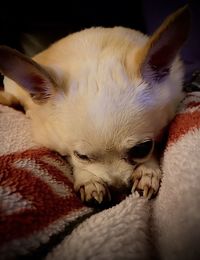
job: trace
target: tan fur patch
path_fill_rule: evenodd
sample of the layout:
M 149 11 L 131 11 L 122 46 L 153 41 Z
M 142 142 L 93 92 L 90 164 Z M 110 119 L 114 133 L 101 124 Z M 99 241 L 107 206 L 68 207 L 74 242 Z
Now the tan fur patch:
M 5 106 L 10 106 L 18 104 L 19 102 L 12 94 L 2 91 L 0 91 L 0 104 L 7 105 Z

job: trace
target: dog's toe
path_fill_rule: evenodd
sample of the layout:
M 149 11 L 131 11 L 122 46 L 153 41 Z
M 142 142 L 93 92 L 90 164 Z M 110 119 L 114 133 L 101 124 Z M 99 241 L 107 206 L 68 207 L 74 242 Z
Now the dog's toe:
M 99 204 L 101 204 L 104 200 L 108 199 L 109 200 L 111 199 L 110 194 L 110 193 L 107 186 L 105 184 L 98 182 L 88 182 L 80 187 L 79 191 L 80 195 L 82 201 L 87 202 L 96 202 Z
M 133 181 L 132 193 L 134 193 L 136 192 L 142 195 L 143 195 L 143 197 L 150 199 L 153 195 L 157 193 L 160 185 L 161 174 L 161 170 L 159 168 L 155 169 L 151 169 L 144 166 L 141 166 L 137 168 L 132 177 Z

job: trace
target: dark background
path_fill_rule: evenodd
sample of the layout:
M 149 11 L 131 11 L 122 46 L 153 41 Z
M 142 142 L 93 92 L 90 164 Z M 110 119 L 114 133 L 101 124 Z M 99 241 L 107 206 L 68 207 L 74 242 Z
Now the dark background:
M 0 44 L 5 44 L 23 51 L 22 42 L 26 40 L 28 35 L 33 35 L 41 40 L 44 45 L 54 41 L 71 33 L 86 28 L 93 26 L 101 26 L 112 27 L 118 25 L 135 28 L 139 30 L 145 31 L 144 18 L 143 20 L 142 1 L 117 1 L 113 2 L 108 0 L 107 2 L 97 1 L 90 2 L 84 1 L 59 1 L 55 0 L 50 2 L 45 6 L 41 6 L 32 2 L 27 1 L 26 3 L 17 5 L 16 7 L 5 5 L 1 8 L 0 25 L 1 25 L 0 34 Z
M 102 26 L 106 27 L 123 26 L 133 28 L 141 31 L 149 35 L 158 27 L 165 17 L 188 2 L 192 17 L 192 26 L 190 36 L 182 52 L 182 56 L 186 65 L 187 71 L 187 75 L 191 75 L 193 71 L 200 68 L 200 0 L 194 0 L 189 1 L 183 0 L 142 0 L 98 1 L 76 1 L 78 0 L 66 1 L 56 0 L 47 2 L 39 1 L 15 1 L 0 3 L 0 43 L 17 49 L 31 56 L 47 47 L 47 46 L 60 38 L 77 31 L 94 26 Z

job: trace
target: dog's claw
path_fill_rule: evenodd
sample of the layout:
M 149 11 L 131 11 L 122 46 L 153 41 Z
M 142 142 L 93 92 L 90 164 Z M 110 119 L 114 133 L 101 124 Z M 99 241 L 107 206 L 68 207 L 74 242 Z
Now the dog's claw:
M 149 189 L 147 185 L 145 185 L 144 188 L 143 193 L 143 197 L 147 198 Z
M 85 199 L 85 195 L 84 188 L 82 187 L 80 187 L 79 193 L 80 191 L 81 200 L 84 201 Z
M 131 192 L 134 193 L 136 189 L 139 182 L 139 181 L 140 180 L 136 179 L 133 184 L 133 186 Z
M 99 195 L 99 201 L 98 199 L 99 204 L 101 204 L 103 200 L 104 195 L 102 191 L 101 191 Z
M 93 191 L 92 194 L 92 196 L 95 200 L 99 202 L 99 197 L 96 191 Z
M 133 177 L 133 182 L 132 193 L 136 194 L 137 190 L 139 195 L 141 190 L 142 192 L 143 197 L 149 199 L 155 194 L 156 194 L 159 188 L 160 181 L 161 177 L 161 170 L 158 168 L 154 169 L 148 168 L 143 165 L 142 165 L 136 169 L 133 174 L 132 179 Z
M 153 188 L 150 188 L 147 196 L 147 199 L 150 199 L 154 193 L 154 192 Z
M 98 182 L 88 182 L 80 187 L 79 190 L 80 196 L 82 201 L 86 202 L 90 202 L 90 201 L 94 200 L 100 204 L 104 201 L 105 198 L 109 200 L 111 200 L 111 196 L 107 186 L 105 184 Z

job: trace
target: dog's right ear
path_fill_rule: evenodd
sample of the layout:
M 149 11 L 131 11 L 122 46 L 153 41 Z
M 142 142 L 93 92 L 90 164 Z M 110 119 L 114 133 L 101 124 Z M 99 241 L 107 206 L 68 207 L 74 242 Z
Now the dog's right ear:
M 143 78 L 146 82 L 150 83 L 154 83 L 159 82 L 165 79 L 169 74 L 172 64 L 179 53 L 181 48 L 185 42 L 188 36 L 190 28 L 190 12 L 188 6 L 184 6 L 176 11 L 166 18 L 160 26 L 149 39 L 144 47 L 140 48 L 136 55 L 135 60 L 136 65 L 137 63 L 136 74 Z
M 45 68 L 40 65 L 31 59 L 19 52 L 18 51 L 6 46 L 0 46 L 0 72 L 7 77 L 14 81 L 22 87 L 28 92 L 29 92 L 33 99 L 39 102 L 43 102 L 51 96 L 56 92 L 56 84 L 54 80 Z

